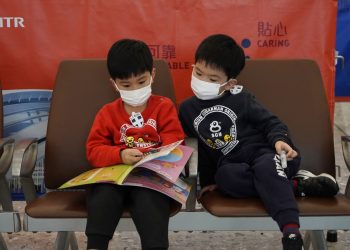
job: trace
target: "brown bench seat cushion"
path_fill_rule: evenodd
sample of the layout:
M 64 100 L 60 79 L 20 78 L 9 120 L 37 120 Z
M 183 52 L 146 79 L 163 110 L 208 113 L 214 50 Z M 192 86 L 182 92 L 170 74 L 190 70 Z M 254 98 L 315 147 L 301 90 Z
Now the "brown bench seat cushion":
M 268 216 L 263 204 L 261 200 L 257 198 L 231 198 L 217 191 L 205 193 L 200 201 L 203 207 L 211 214 L 220 217 L 255 217 Z M 350 215 L 350 198 L 338 193 L 335 197 L 303 197 L 297 198 L 297 202 L 300 212 L 300 216 L 335 216 Z
M 82 190 L 83 191 L 55 191 L 47 193 L 43 195 L 26 206 L 25 211 L 30 217 L 39 218 L 86 218 L 87 214 L 85 201 L 86 197 L 86 192 Z M 181 204 L 174 201 L 171 206 L 171 217 L 181 210 Z M 129 211 L 125 210 L 122 217 L 126 218 L 130 217 Z

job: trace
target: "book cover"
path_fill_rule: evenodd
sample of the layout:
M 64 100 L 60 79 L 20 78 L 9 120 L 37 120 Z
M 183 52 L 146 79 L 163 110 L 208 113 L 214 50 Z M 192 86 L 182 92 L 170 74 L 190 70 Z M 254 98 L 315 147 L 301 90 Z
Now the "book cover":
M 168 153 L 160 155 L 159 157 L 159 153 L 155 159 L 154 156 L 156 154 L 151 154 L 153 160 L 148 160 L 144 162 L 141 165 L 136 163 L 135 167 L 139 167 L 146 168 L 155 172 L 163 177 L 169 181 L 174 183 L 177 179 L 185 166 L 191 155 L 193 150 L 189 146 L 178 145 L 169 151 L 169 148 L 165 149 Z
M 182 203 L 186 201 L 189 192 L 190 186 L 178 177 L 179 176 L 192 153 L 193 149 L 187 146 L 179 145 L 183 141 L 179 141 L 168 145 L 154 149 L 146 154 L 143 159 L 134 165 L 128 165 L 122 164 L 101 168 L 97 168 L 87 171 L 68 181 L 61 186 L 60 189 L 97 183 L 111 183 L 119 185 L 126 185 L 141 186 L 153 189 L 163 193 Z
M 135 186 L 139 186 L 152 189 L 162 193 L 170 197 L 184 205 L 190 192 L 191 186 L 189 185 L 180 177 L 173 183 L 163 178 L 159 175 L 154 172 L 147 169 L 140 168 L 136 169 L 129 174 L 123 183 L 123 185 Z

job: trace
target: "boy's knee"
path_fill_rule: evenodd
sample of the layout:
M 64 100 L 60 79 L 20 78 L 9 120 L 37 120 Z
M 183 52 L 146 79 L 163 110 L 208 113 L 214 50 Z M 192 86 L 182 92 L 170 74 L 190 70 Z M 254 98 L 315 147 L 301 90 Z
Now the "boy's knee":
M 215 175 L 215 179 L 216 183 L 225 183 L 228 178 L 228 175 L 231 173 L 229 172 L 233 169 L 227 164 L 225 165 L 223 165 L 218 168 Z
M 148 211 L 148 213 L 155 212 L 164 214 L 168 215 L 170 212 L 171 203 L 171 199 L 167 196 L 163 194 L 153 190 L 145 188 L 137 187 L 135 187 L 132 191 L 130 195 L 132 202 L 132 206 L 131 204 L 130 209 L 134 211 L 134 210 L 139 211 L 140 209 L 143 211 Z
M 120 188 L 119 186 L 107 183 L 99 183 L 92 186 L 90 191 L 95 194 L 111 194 L 117 192 Z
M 215 180 L 217 184 L 224 183 L 231 183 L 238 178 L 240 178 L 246 173 L 248 168 L 249 168 L 249 165 L 245 163 L 241 163 L 237 164 L 225 164 L 221 166 L 218 168 L 215 176 Z

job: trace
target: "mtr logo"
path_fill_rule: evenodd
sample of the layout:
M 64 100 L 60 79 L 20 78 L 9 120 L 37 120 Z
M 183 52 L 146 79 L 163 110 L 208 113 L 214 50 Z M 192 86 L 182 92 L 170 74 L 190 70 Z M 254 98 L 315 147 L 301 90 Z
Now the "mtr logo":
M 22 17 L 0 17 L 0 28 L 23 28 L 25 27 L 24 22 L 24 18 Z

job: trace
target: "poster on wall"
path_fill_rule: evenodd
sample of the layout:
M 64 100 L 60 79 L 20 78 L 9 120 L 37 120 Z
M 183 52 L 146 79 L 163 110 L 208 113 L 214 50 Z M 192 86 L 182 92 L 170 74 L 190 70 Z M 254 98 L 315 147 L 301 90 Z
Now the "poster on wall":
M 257 0 L 223 0 L 219 1 L 203 0 L 147 0 L 131 1 L 127 0 L 111 1 L 107 0 L 95 1 L 86 1 L 64 0 L 58 1 L 18 0 L 16 1 L 1 1 L 0 6 L 0 80 L 5 90 L 17 91 L 53 89 L 55 77 L 59 63 L 64 59 L 105 58 L 110 46 L 117 40 L 123 38 L 131 38 L 143 40 L 150 48 L 154 58 L 166 60 L 171 70 L 174 82 L 177 104 L 192 95 L 190 80 L 195 49 L 202 40 L 209 35 L 219 33 L 231 35 L 243 48 L 248 58 L 306 58 L 315 60 L 320 67 L 329 103 L 331 113 L 333 112 L 334 98 L 334 58 L 337 0 L 312 0 L 304 1 L 282 0 L 261 1 Z M 32 133 L 31 137 L 41 133 L 33 130 L 42 129 L 45 123 L 31 128 L 26 126 L 26 136 Z M 17 124 L 8 128 L 12 135 L 25 132 L 15 131 Z M 10 116 L 5 116 L 5 123 L 11 123 Z
M 336 101 L 350 101 L 350 47 L 350 25 L 349 27 L 350 19 L 350 1 L 344 0 L 340 0 L 338 3 L 337 28 L 336 35 L 336 49 L 339 56 L 342 56 L 337 60 L 336 71 L 335 91 Z
M 25 90 L 3 90 L 3 104 L 4 126 L 4 137 L 8 137 L 13 138 L 17 141 L 28 138 L 37 138 L 38 142 L 38 150 L 36 166 L 33 175 L 34 183 L 38 192 L 40 193 L 44 192 L 43 175 L 44 154 L 46 134 L 47 124 L 51 99 L 52 95 L 52 90 L 42 90 L 34 89 L 36 90 L 27 89 Z M 10 181 L 11 189 L 12 190 L 14 199 L 19 199 L 23 198 L 20 184 L 16 181 Z M 11 171 L 9 171 L 6 176 L 11 180 Z

